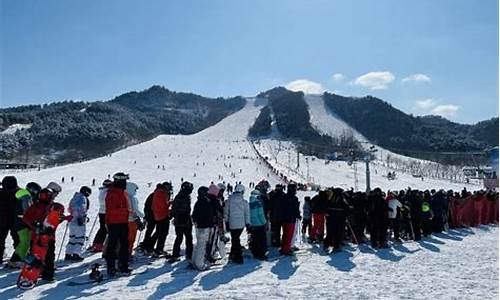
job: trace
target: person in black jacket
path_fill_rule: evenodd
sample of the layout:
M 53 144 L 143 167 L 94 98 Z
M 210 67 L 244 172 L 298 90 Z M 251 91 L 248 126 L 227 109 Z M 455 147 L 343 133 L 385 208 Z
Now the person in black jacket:
M 292 240 L 296 225 L 297 219 L 301 219 L 300 212 L 300 204 L 298 199 L 296 196 L 296 186 L 293 182 L 287 185 L 287 192 L 284 197 L 282 201 L 278 207 L 279 220 L 282 225 L 283 235 L 281 246 L 280 253 L 284 255 L 293 255 L 292 250 Z
M 9 232 L 11 236 L 13 241 L 13 247 L 16 248 L 19 243 L 19 238 L 15 229 L 16 211 L 16 207 L 17 201 L 15 195 L 18 189 L 18 185 L 17 180 L 14 176 L 5 176 L 2 181 L 2 188 L 0 188 L 0 263 L 3 263 L 3 257 L 5 249 L 5 241 Z
M 173 248 L 172 257 L 174 261 L 180 257 L 180 247 L 184 236 L 185 237 L 186 249 L 186 259 L 191 260 L 193 249 L 193 245 L 191 211 L 191 194 L 194 186 L 189 182 L 186 181 L 182 183 L 179 193 L 175 196 L 170 213 L 174 221 L 175 230 L 176 236 Z
M 311 211 L 313 220 L 313 224 L 311 232 L 310 242 L 322 241 L 324 236 L 324 231 L 326 212 L 327 214 L 328 192 L 324 190 L 321 191 L 311 199 Z
M 208 187 L 202 186 L 198 190 L 198 195 L 197 200 L 193 209 L 192 220 L 195 226 L 196 236 L 196 245 L 193 251 L 192 264 L 197 270 L 204 270 L 209 267 L 209 263 L 206 257 L 206 252 L 209 239 L 210 230 L 214 226 L 215 212 L 212 204 L 208 196 Z
M 387 248 L 387 243 L 388 217 L 388 206 L 387 202 L 384 197 L 380 188 L 376 188 L 370 192 L 368 197 L 369 207 L 369 217 L 371 225 L 370 228 L 370 238 L 372 247 L 377 248 Z
M 343 238 L 345 230 L 346 218 L 348 211 L 349 207 L 345 199 L 343 194 L 343 190 L 339 188 L 332 189 L 332 195 L 329 202 L 328 201 L 327 210 L 326 222 L 327 228 L 327 233 L 326 237 L 324 241 L 324 247 L 327 251 L 331 245 L 333 248 L 334 252 L 340 251 L 341 245 Z
M 366 193 L 360 192 L 355 192 L 351 199 L 351 205 L 353 208 L 351 219 L 352 221 L 351 225 L 358 243 L 364 243 L 366 239 L 365 232 L 366 225 L 367 221 L 367 208 Z
M 271 241 L 271 247 L 279 247 L 281 243 L 281 229 L 282 225 L 279 218 L 280 212 L 280 208 L 284 199 L 285 195 L 283 191 L 283 185 L 277 184 L 274 190 L 269 193 L 268 208 L 268 220 L 270 220 L 272 236 Z
M 143 241 L 139 247 L 144 253 L 148 254 L 152 254 L 157 240 L 157 232 L 155 231 L 156 225 L 152 209 L 152 204 L 154 193 L 153 191 L 147 198 L 144 205 L 144 215 L 145 215 L 144 219 L 146 222 L 146 228 L 145 235 Z M 156 189 L 160 188 L 161 183 L 157 183 Z

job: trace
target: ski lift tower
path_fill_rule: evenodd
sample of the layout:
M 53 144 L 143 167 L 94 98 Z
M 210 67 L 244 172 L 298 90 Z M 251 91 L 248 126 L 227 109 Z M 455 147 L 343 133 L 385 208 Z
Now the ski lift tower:
M 366 190 L 367 194 L 371 190 L 370 183 L 370 163 L 372 155 L 373 154 L 378 151 L 373 144 L 366 153 L 365 151 L 365 155 L 364 159 L 366 166 Z

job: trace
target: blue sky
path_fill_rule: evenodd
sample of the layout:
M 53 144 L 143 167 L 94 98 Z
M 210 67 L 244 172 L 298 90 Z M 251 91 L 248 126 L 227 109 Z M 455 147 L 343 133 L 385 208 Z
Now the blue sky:
M 1 0 L 1 52 L 0 103 L 2 107 L 73 99 L 86 101 L 105 100 L 131 90 L 143 90 L 156 83 L 176 91 L 188 91 L 207 96 L 250 96 L 278 85 L 314 92 L 329 91 L 352 96 L 374 95 L 411 114 L 440 114 L 458 122 L 471 123 L 498 115 L 498 2 L 494 0 L 475 1 L 471 0 L 365 1 L 162 1 L 29 1 Z

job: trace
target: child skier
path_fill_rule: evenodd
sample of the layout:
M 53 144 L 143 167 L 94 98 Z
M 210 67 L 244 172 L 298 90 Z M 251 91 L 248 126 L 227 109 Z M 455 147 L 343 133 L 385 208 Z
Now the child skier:
M 68 209 L 72 217 L 72 220 L 69 224 L 69 240 L 66 248 L 65 261 L 82 261 L 84 257 L 81 257 L 82 249 L 85 242 L 86 234 L 86 224 L 88 220 L 87 213 L 89 206 L 89 202 L 88 198 L 91 194 L 91 189 L 86 186 L 82 186 L 79 192 L 75 193 L 69 204 L 69 208 Z

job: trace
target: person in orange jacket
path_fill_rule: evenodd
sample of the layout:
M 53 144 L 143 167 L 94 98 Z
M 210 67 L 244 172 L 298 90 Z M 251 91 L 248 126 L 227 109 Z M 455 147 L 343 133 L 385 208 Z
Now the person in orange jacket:
M 155 257 L 166 256 L 167 258 L 168 254 L 164 250 L 165 241 L 169 232 L 170 208 L 171 202 L 170 202 L 172 190 L 172 186 L 170 182 L 165 182 L 158 186 L 153 195 L 152 205 L 152 209 L 158 235 L 157 243 L 153 255 Z
M 126 180 L 129 178 L 127 174 L 121 173 L 116 173 L 113 177 L 114 181 L 112 185 L 108 190 L 105 200 L 106 210 L 106 225 L 108 229 L 108 243 L 105 255 L 108 275 L 113 276 L 117 273 L 116 264 L 116 251 L 119 246 L 118 260 L 119 264 L 118 271 L 122 274 L 130 274 L 131 270 L 128 266 L 129 257 L 128 246 L 128 230 L 129 204 L 128 195 L 126 191 Z

